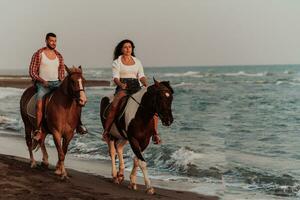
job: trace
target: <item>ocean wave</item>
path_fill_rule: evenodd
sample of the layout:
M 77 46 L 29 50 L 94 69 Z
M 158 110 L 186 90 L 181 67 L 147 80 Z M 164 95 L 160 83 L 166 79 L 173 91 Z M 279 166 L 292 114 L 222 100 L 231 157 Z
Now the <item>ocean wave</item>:
M 232 73 L 228 73 L 218 74 L 218 76 L 241 76 L 254 77 L 258 77 L 269 76 L 273 75 L 273 74 L 269 72 L 257 73 L 247 73 L 243 71 L 239 71 L 239 72 Z
M 201 157 L 203 156 L 199 153 L 196 153 L 189 149 L 184 147 L 182 147 L 176 151 L 172 154 L 170 158 L 172 158 L 167 162 L 173 163 L 171 164 L 175 167 L 184 168 L 182 169 L 187 170 L 189 166 L 194 165 L 194 160 L 203 158 Z
M 181 87 L 186 86 L 192 86 L 195 84 L 191 83 L 182 82 L 177 84 L 172 85 L 173 88 Z
M 296 196 L 300 193 L 300 188 L 299 181 L 291 175 L 287 174 L 280 174 L 263 171 L 253 168 L 241 167 L 237 167 L 234 169 L 229 171 L 226 175 L 230 174 L 236 178 L 231 178 L 231 180 L 239 180 L 245 183 L 244 184 L 236 183 L 226 183 L 228 187 L 234 185 L 238 186 L 242 186 L 242 188 L 247 190 L 262 191 L 268 194 L 279 196 Z
M 192 71 L 187 71 L 189 72 L 179 73 L 166 73 L 162 75 L 165 77 L 189 77 L 194 78 L 213 77 L 223 77 L 221 76 L 236 77 L 242 76 L 247 77 L 257 77 L 272 76 L 275 74 L 270 72 L 251 73 L 246 72 L 242 71 L 237 72 L 225 73 L 215 73 L 213 72 L 207 73 Z M 285 72 L 286 74 L 290 74 L 290 72 Z
M 79 158 L 89 160 L 110 160 L 110 157 L 109 156 L 105 156 L 98 154 L 90 155 L 92 154 L 86 154 L 78 153 L 76 154 L 72 154 L 73 156 Z
M 4 116 L 0 116 L 0 128 L 5 130 L 18 131 L 22 129 L 23 125 L 21 121 L 22 120 L 14 119 Z
M 85 77 L 98 78 L 104 77 L 104 75 L 106 75 L 104 70 L 89 70 L 85 72 Z
M 18 96 L 23 93 L 24 89 L 13 88 L 9 87 L 1 87 L 0 99 L 3 99 L 7 97 L 14 96 Z
M 179 73 L 166 73 L 162 75 L 165 77 L 193 77 L 200 78 L 198 77 L 203 77 L 206 76 L 200 73 L 202 72 L 191 71 L 187 71 L 189 72 Z
M 293 74 L 295 72 L 287 70 L 283 72 L 285 73 L 283 74 Z
M 158 165 L 160 170 L 164 171 L 166 170 L 170 173 L 177 176 L 177 175 L 182 176 L 191 177 L 206 178 L 204 177 L 210 178 L 221 179 L 222 173 L 220 170 L 214 167 L 209 167 L 206 169 L 201 169 L 198 164 L 200 159 L 204 157 L 204 155 L 200 153 L 196 152 L 191 149 L 187 147 L 182 147 L 176 150 L 172 150 L 174 148 L 165 146 L 161 148 L 152 148 L 147 151 L 145 155 L 145 159 L 147 160 L 147 163 L 150 168 L 157 168 Z

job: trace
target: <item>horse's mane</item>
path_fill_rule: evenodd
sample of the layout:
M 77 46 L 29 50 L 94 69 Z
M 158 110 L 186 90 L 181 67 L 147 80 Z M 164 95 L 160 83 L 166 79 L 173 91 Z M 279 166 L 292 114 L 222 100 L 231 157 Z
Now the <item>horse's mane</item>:
M 77 67 L 79 68 L 72 66 L 74 67 L 69 68 L 69 72 L 70 74 L 74 73 L 78 73 L 82 74 L 82 71 L 80 67 Z
M 170 82 L 168 81 L 163 81 L 159 83 L 162 84 L 170 90 L 173 95 L 174 91 L 172 87 L 170 86 Z
M 164 88 L 164 87 L 168 89 L 173 95 L 174 91 L 173 88 L 170 86 L 170 82 L 168 81 L 163 81 L 159 82 L 160 86 L 158 86 Z M 157 86 L 155 84 L 148 87 L 148 92 L 153 93 L 157 90 Z
M 80 74 L 82 76 L 82 70 L 80 65 L 80 67 L 76 67 L 72 66 L 74 67 L 66 68 L 66 70 L 68 73 L 64 80 L 63 80 L 61 85 L 60 85 L 59 89 L 63 90 L 63 93 L 67 95 L 71 94 L 72 93 L 68 91 L 69 87 L 68 89 L 68 82 L 70 78 L 71 75 L 74 74 Z M 82 77 L 83 81 L 84 81 L 86 80 Z

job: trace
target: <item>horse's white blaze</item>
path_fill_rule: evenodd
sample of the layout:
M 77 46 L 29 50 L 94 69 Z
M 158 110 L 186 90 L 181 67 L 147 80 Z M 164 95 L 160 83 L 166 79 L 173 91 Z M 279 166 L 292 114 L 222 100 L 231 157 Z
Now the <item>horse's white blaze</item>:
M 83 105 L 87 102 L 87 98 L 85 92 L 82 90 L 84 90 L 82 82 L 82 81 L 81 77 L 79 80 L 78 78 L 79 88 L 81 90 L 80 93 L 80 102 L 81 100 Z
M 79 87 L 80 90 L 84 90 L 83 89 L 82 79 L 80 79 L 82 78 L 78 79 Z

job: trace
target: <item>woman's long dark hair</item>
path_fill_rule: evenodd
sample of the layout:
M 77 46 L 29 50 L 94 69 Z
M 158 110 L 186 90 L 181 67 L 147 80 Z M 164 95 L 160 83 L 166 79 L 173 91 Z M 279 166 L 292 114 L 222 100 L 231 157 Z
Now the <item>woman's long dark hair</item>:
M 123 40 L 120 42 L 118 44 L 115 48 L 114 53 L 114 60 L 118 58 L 119 56 L 123 54 L 122 52 L 122 48 L 125 43 L 130 43 L 132 47 L 132 54 L 130 55 L 135 56 L 134 49 L 135 48 L 134 44 L 131 40 L 127 39 L 126 39 L 124 40 Z

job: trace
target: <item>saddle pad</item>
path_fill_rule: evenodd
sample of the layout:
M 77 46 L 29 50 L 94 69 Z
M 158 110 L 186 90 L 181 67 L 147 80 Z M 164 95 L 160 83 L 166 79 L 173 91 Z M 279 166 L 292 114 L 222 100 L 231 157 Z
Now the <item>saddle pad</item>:
M 141 90 L 136 93 L 132 95 L 133 98 L 129 97 L 129 98 L 123 112 L 119 117 L 120 118 L 124 115 L 125 115 L 126 131 L 123 131 L 123 134 L 126 138 L 127 136 L 127 132 L 129 124 L 133 118 L 134 118 L 140 103 L 143 96 L 146 92 L 147 90 L 147 88 L 142 88 Z M 115 124 L 116 123 L 113 123 L 110 133 L 116 138 L 120 139 L 124 139 L 124 137 L 119 132 Z M 108 96 L 110 100 L 111 103 L 113 99 L 113 96 Z M 135 100 L 133 100 L 134 97 Z
M 126 106 L 124 111 L 125 115 L 126 132 L 128 129 L 129 124 L 131 121 L 135 116 L 142 98 L 145 93 L 147 92 L 147 88 L 145 87 L 138 92 L 132 95 L 132 99 L 131 97 L 129 98 Z
M 26 107 L 27 113 L 28 115 L 33 118 L 36 118 L 36 95 L 38 94 L 34 94 L 29 101 L 27 105 L 27 109 Z
M 30 117 L 35 118 L 36 118 L 36 95 L 38 94 L 34 94 L 29 101 L 27 105 L 27 113 Z M 43 100 L 44 102 L 46 98 L 46 104 L 44 108 L 44 110 L 47 110 L 47 106 L 51 99 L 53 95 L 53 92 L 50 93 L 45 95 L 44 100 Z

